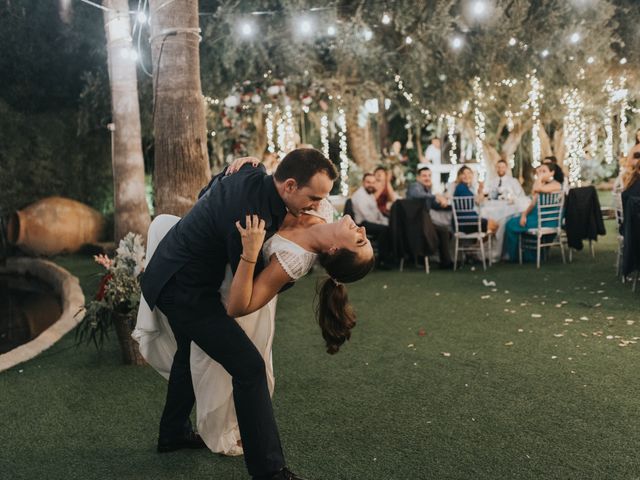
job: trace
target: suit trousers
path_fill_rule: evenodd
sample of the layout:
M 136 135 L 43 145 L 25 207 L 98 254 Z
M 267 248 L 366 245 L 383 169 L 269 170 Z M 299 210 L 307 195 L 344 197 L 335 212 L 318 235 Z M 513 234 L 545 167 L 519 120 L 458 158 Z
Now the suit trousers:
M 206 306 L 196 308 L 179 301 L 180 286 L 175 276 L 166 284 L 159 296 L 157 306 L 167 317 L 177 343 L 177 349 L 170 374 L 166 401 L 160 424 L 160 439 L 172 439 L 180 435 L 183 431 L 195 402 L 190 366 L 190 346 L 192 341 L 212 358 L 223 366 L 232 377 L 234 403 L 244 450 L 245 463 L 249 473 L 254 477 L 266 476 L 279 471 L 285 466 L 284 459 L 267 383 L 264 360 L 252 342 L 235 320 L 227 315 L 219 297 L 210 299 Z

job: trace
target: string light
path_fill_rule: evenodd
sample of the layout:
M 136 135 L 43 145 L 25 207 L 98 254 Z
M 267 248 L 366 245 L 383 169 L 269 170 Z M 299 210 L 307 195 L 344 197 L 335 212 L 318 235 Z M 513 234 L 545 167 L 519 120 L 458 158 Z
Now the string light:
M 625 57 L 621 58 L 619 62 L 621 65 L 625 65 L 627 63 L 627 59 L 628 58 Z
M 548 49 L 544 49 L 541 53 L 541 56 L 544 58 L 546 58 L 550 53 Z
M 579 186 L 581 182 L 581 162 L 586 142 L 586 124 L 583 117 L 584 103 L 578 90 L 574 88 L 563 95 L 561 103 L 567 107 L 567 111 L 564 117 L 564 143 L 567 151 L 567 155 L 569 170 L 569 181 L 571 186 Z
M 535 74 L 535 69 L 532 75 L 527 75 L 530 79 L 531 89 L 528 93 L 528 104 L 532 111 L 532 119 L 533 123 L 532 132 L 532 166 L 535 168 L 540 165 L 541 152 L 540 129 L 540 101 L 543 96 L 541 92 L 542 87 Z
M 451 164 L 457 164 L 458 157 L 457 154 L 457 141 L 455 131 L 456 133 L 456 118 L 452 115 L 447 114 L 446 117 L 447 132 L 448 136 L 448 140 L 450 144 L 449 157 Z
M 285 153 L 288 153 L 296 148 L 295 135 L 295 131 L 293 119 L 292 108 L 290 104 L 285 105 Z
M 460 49 L 463 45 L 463 43 L 464 43 L 462 38 L 458 36 L 456 36 L 451 40 L 451 44 L 452 48 L 456 50 Z
M 147 16 L 144 11 L 139 11 L 136 16 L 137 21 L 140 23 L 145 23 L 147 20 Z
M 610 77 L 605 82 L 602 91 L 608 95 L 608 100 L 603 113 L 603 120 L 605 132 L 604 151 L 606 164 L 611 164 L 614 159 L 613 144 L 612 107 L 613 81 Z
M 382 23 L 386 25 L 390 24 L 391 20 L 391 18 L 389 14 L 388 13 L 384 13 L 382 17 Z
M 329 26 L 327 29 L 327 33 L 329 36 L 333 36 L 336 35 L 336 27 L 334 26 Z
M 364 40 L 367 41 L 371 40 L 373 37 L 373 32 L 369 29 L 368 28 L 364 30 L 362 34 Z
M 571 43 L 575 44 L 579 42 L 581 38 L 580 34 L 577 31 L 570 36 L 570 39 Z
M 267 143 L 268 147 L 267 148 L 268 152 L 273 154 L 276 150 L 274 140 L 274 124 L 273 126 L 274 119 L 272 105 L 267 103 L 264 108 L 267 112 L 266 123 L 266 131 Z
M 516 38 L 512 37 L 511 37 L 508 43 L 509 46 L 515 46 L 517 42 Z
M 595 62 L 595 58 L 592 56 L 591 56 L 587 58 L 587 63 L 589 64 L 593 64 Z
M 486 119 L 484 114 L 480 108 L 482 100 L 484 96 L 480 84 L 480 77 L 475 77 L 473 82 L 474 100 L 474 117 L 475 139 L 477 154 L 479 181 L 484 181 L 486 173 L 486 162 L 484 152 L 484 142 L 486 138 L 485 125 L 486 127 Z
M 278 155 L 279 159 L 282 160 L 286 154 L 284 152 L 286 147 L 285 140 L 286 137 L 285 126 L 283 118 L 281 114 L 281 110 L 278 106 L 275 111 L 277 117 L 276 122 L 276 127 Z
M 628 134 L 626 126 L 627 122 L 626 112 L 629 108 L 628 99 L 628 91 L 625 87 L 627 77 L 621 76 L 619 80 L 618 94 L 621 98 L 620 113 L 620 123 L 619 127 L 620 143 L 622 154 L 626 156 L 628 153 Z
M 411 36 L 407 36 L 405 39 L 405 43 L 408 45 L 412 44 L 413 42 L 413 40 Z
M 341 106 L 338 110 L 338 120 L 337 118 L 340 153 L 340 169 L 341 193 L 344 197 L 348 196 L 349 191 L 348 176 L 348 172 L 349 162 L 347 154 L 347 131 L 346 118 L 344 110 Z
M 254 32 L 254 27 L 252 23 L 246 21 L 241 23 L 240 28 L 240 32 L 242 36 L 246 38 L 252 36 Z
M 329 124 L 328 117 L 325 113 L 321 116 L 320 137 L 321 137 L 322 151 L 325 157 L 329 159 Z

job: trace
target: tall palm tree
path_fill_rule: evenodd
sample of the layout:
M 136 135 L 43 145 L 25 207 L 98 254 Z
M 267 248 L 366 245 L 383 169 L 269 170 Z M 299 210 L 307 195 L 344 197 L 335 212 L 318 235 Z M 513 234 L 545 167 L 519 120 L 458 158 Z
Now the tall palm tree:
M 201 87 L 200 74 L 198 4 L 197 0 L 177 0 L 170 2 L 163 0 L 150 0 L 151 32 L 151 42 L 153 65 L 154 110 L 155 190 L 156 212 L 182 216 L 192 207 L 199 191 L 208 181 L 210 177 L 204 102 Z
M 108 57 L 108 65 L 112 103 L 112 147 L 115 211 L 115 239 L 116 243 L 129 232 L 134 232 L 146 237 L 150 219 L 145 193 L 144 164 L 141 143 L 141 133 L 136 70 L 136 63 L 132 48 L 130 33 L 130 25 L 127 0 L 104 0 L 102 5 L 106 8 L 104 15 Z

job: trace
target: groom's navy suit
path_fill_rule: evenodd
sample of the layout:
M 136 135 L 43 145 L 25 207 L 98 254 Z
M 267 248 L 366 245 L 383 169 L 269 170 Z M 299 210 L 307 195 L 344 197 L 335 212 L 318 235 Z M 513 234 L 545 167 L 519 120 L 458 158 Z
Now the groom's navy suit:
M 256 168 L 246 165 L 237 173 L 226 177 L 221 174 L 213 180 L 189 213 L 173 227 L 159 244 L 145 271 L 142 280 L 142 292 L 150 307 L 157 306 L 168 318 L 178 346 L 170 376 L 166 403 L 160 426 L 160 438 L 174 438 L 181 434 L 195 401 L 190 369 L 190 345 L 192 341 L 227 370 L 233 379 L 234 400 L 248 471 L 253 476 L 262 476 L 278 471 L 284 467 L 284 460 L 267 384 L 264 361 L 254 345 L 234 319 L 229 317 L 221 301 L 219 289 L 224 278 L 227 263 L 235 273 L 243 247 L 235 223 L 238 219 L 244 224 L 245 214 L 256 214 L 265 220 L 267 237 L 276 232 L 286 216 L 286 208 L 276 189 L 272 176 L 267 175 L 262 165 Z M 260 259 L 255 272 L 264 268 Z

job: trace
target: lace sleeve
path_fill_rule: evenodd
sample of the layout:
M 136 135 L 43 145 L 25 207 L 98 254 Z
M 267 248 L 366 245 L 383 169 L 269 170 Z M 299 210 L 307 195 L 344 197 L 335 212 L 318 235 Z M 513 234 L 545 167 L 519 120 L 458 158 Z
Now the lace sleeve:
M 300 253 L 287 250 L 278 250 L 274 252 L 277 260 L 285 271 L 294 281 L 297 280 L 309 272 L 315 261 L 316 255 L 309 252 L 304 252 Z

